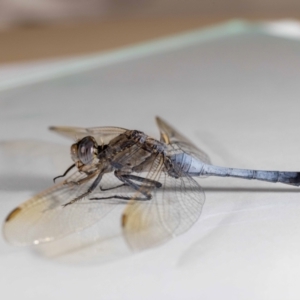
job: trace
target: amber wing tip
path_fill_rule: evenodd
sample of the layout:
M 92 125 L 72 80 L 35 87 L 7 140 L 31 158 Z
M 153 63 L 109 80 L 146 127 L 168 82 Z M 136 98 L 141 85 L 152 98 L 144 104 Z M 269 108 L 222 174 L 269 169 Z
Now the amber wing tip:
M 127 215 L 125 214 L 123 214 L 121 220 L 121 224 L 123 229 L 126 225 L 127 221 Z
M 50 126 L 47 128 L 51 131 L 56 131 L 57 130 L 57 126 Z
M 10 221 L 18 215 L 21 210 L 21 209 L 22 208 L 19 207 L 15 208 L 12 212 L 11 210 L 10 214 L 6 217 L 5 222 L 6 223 Z
M 155 117 L 156 122 L 161 122 L 163 120 L 158 116 Z

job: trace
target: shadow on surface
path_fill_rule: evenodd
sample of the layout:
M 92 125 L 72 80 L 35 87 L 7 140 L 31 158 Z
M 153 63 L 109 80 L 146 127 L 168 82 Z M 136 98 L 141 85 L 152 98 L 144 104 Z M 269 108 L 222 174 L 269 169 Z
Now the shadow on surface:
M 243 193 L 247 192 L 262 193 L 272 193 L 276 192 L 285 193 L 299 193 L 300 191 L 299 187 L 295 186 L 296 187 L 280 188 L 282 187 L 267 188 L 257 187 L 259 188 L 251 187 L 213 187 L 203 188 L 205 192 L 234 192 L 238 193 L 242 192 Z

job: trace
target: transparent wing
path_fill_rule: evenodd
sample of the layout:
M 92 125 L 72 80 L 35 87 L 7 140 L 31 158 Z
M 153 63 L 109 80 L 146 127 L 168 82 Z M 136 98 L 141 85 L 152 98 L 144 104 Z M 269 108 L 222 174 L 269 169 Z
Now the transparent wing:
M 196 181 L 189 177 L 185 177 L 176 179 L 169 176 L 163 171 L 163 158 L 159 156 L 153 163 L 147 179 L 158 181 L 162 183 L 162 187 L 152 191 L 152 199 L 147 201 L 135 201 L 134 199 L 127 205 L 123 215 L 122 223 L 124 235 L 128 243 L 133 250 L 137 251 L 156 246 L 165 242 L 175 236 L 187 231 L 199 218 L 205 201 L 205 195 L 202 189 Z M 140 189 L 145 191 L 148 187 L 145 185 Z
M 160 131 L 161 137 L 161 141 L 165 142 L 167 144 L 171 145 L 174 150 L 180 150 L 198 159 L 207 164 L 211 164 L 209 157 L 205 152 L 199 149 L 189 141 L 189 140 L 179 133 L 172 127 L 159 117 L 156 117 L 156 121 Z
M 73 140 L 77 140 L 87 136 L 93 136 L 96 140 L 98 144 L 108 144 L 110 140 L 123 133 L 127 130 L 126 129 L 117 127 L 102 127 L 82 128 L 78 127 L 58 126 L 51 126 L 53 127 L 49 127 L 49 129 L 55 132 Z
M 88 199 L 99 195 L 108 197 L 116 193 L 112 190 L 103 192 L 98 187 L 88 196 L 70 205 L 64 207 L 63 205 L 87 191 L 87 190 L 95 179 L 96 175 L 83 183 L 77 185 L 72 183 L 84 179 L 85 175 L 76 172 L 67 178 L 67 180 L 52 187 L 36 195 L 12 211 L 8 216 L 4 224 L 3 232 L 7 241 L 16 245 L 25 245 L 42 243 L 58 239 L 74 232 L 77 232 L 96 223 L 101 219 L 117 205 L 125 205 L 119 200 L 114 199 L 100 200 L 102 201 Z M 105 174 L 101 183 L 101 185 L 110 187 L 120 184 L 113 174 Z M 119 192 L 127 192 L 125 188 Z

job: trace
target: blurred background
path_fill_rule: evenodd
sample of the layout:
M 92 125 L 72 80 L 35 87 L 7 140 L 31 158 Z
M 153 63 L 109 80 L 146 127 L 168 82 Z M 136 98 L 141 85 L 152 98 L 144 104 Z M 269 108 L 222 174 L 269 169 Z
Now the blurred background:
M 275 20 L 285 18 L 297 18 L 300 10 L 300 2 L 296 0 L 200 0 L 55 0 L 0 0 L 0 63 L 7 63 L 84 54 L 107 50 L 172 34 L 237 18 L 251 20 Z

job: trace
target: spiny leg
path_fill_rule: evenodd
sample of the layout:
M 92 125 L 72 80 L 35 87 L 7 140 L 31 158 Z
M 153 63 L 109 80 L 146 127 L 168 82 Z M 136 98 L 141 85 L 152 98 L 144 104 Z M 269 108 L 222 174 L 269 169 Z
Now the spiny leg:
M 124 186 L 128 186 L 125 184 L 126 183 L 122 184 L 109 188 L 102 188 L 100 185 L 99 187 L 101 191 L 106 191 L 116 189 Z
M 146 183 L 150 185 L 152 185 L 157 188 L 159 188 L 163 185 L 160 182 L 152 180 L 142 177 L 134 175 L 129 174 L 125 174 L 121 176 L 124 178 L 125 178 L 140 182 Z M 100 186 L 99 187 L 101 191 L 106 191 L 119 188 L 124 186 L 128 186 L 128 184 L 127 183 L 123 183 L 123 184 L 115 186 L 116 187 L 106 188 L 105 189 Z M 136 185 L 140 187 L 142 186 L 140 185 Z
M 107 197 L 96 197 L 88 199 L 90 200 L 99 200 L 112 199 L 116 199 L 127 200 L 128 201 L 132 199 L 134 200 L 141 201 L 146 201 L 151 200 L 152 196 L 153 195 L 149 194 L 148 195 L 143 198 L 144 197 L 130 197 L 115 195 Z
M 103 173 L 99 173 L 98 175 L 92 184 L 88 189 L 87 192 L 86 192 L 75 198 L 69 202 L 63 205 L 65 207 L 76 202 L 86 196 L 90 194 L 97 186 L 101 180 L 103 175 Z
M 109 188 L 112 189 L 117 188 L 124 185 L 132 188 L 136 191 L 140 192 L 144 197 L 135 197 L 134 200 L 149 200 L 153 197 L 152 196 L 147 190 L 143 191 L 143 189 L 141 189 L 142 185 L 139 185 L 133 182 L 132 180 L 149 183 L 151 188 L 158 188 L 162 186 L 159 182 L 148 179 L 141 177 L 129 174 L 123 174 L 117 171 L 115 171 L 115 176 L 121 181 L 125 183 L 123 184 L 115 187 L 113 188 Z M 131 197 L 122 196 L 116 195 L 112 195 L 114 196 L 104 197 L 98 197 L 90 198 L 90 200 L 96 200 L 111 199 L 115 198 L 118 199 L 129 200 L 133 198 Z
M 123 177 L 124 178 L 130 179 L 136 181 L 146 183 L 150 185 L 152 185 L 157 188 L 159 188 L 163 185 L 161 183 L 157 181 L 151 180 L 147 178 L 142 177 L 130 174 L 124 174 Z
M 89 181 L 89 180 L 97 175 L 97 172 L 90 172 L 85 174 L 87 175 L 87 176 L 77 181 L 71 181 L 67 182 L 69 181 L 64 182 L 64 185 L 75 186 L 81 185 L 82 184 L 87 181 Z

